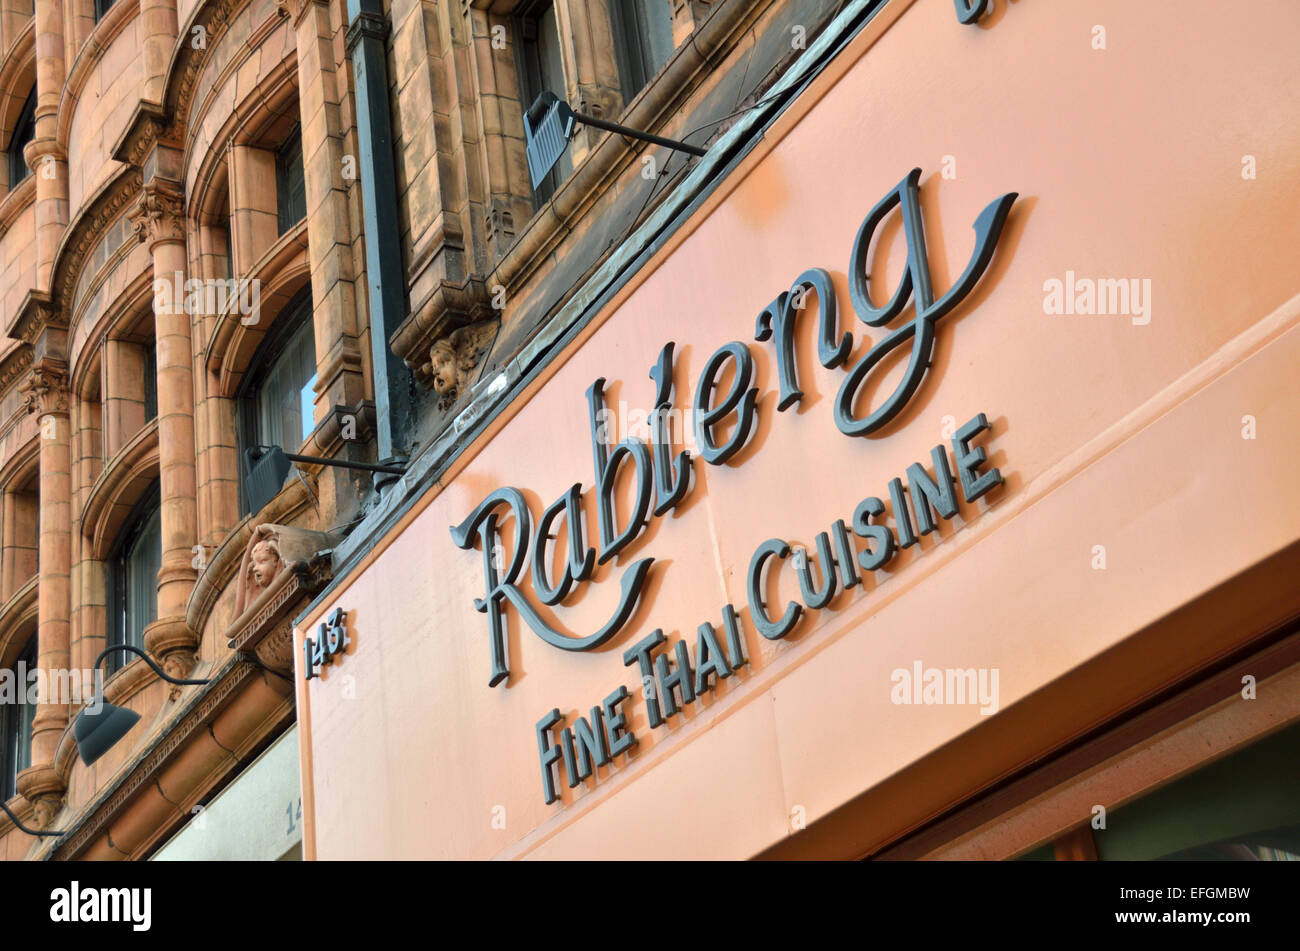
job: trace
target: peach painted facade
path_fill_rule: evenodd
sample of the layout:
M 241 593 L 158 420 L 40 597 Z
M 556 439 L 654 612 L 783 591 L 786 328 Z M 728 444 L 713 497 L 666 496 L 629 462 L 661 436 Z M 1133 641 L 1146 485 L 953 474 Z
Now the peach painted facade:
M 1003 858 L 1070 836 L 1097 802 L 1119 804 L 1297 719 L 1295 658 L 1220 668 L 1300 613 L 1300 505 L 1293 487 L 1300 443 L 1300 218 L 1300 81 L 1290 50 L 1300 11 L 1282 0 L 1205 18 L 1176 3 L 1000 4 L 977 27 L 959 25 L 948 2 L 889 0 L 783 111 L 753 147 L 607 299 L 562 313 L 587 320 L 542 365 L 495 405 L 479 390 L 489 422 L 455 447 L 295 625 L 306 858 L 640 858 L 853 857 L 878 854 L 1205 671 L 1258 676 L 1260 699 L 1244 704 L 1230 685 L 1176 724 L 1110 751 L 1079 784 L 1044 781 L 998 811 L 927 840 L 912 855 Z M 741 451 L 720 466 L 693 457 L 691 491 L 556 607 L 541 606 L 526 562 L 517 584 L 545 622 L 576 637 L 597 631 L 614 610 L 622 576 L 640 559 L 655 559 L 631 618 L 609 642 L 589 651 L 561 651 L 534 634 L 515 606 L 505 609 L 509 676 L 493 687 L 482 547 L 458 548 L 451 534 L 492 491 L 519 488 L 536 529 L 546 507 L 580 481 L 587 543 L 599 551 L 587 390 L 600 377 L 616 422 L 608 442 L 644 435 L 655 387 L 648 376 L 666 342 L 675 342 L 672 407 L 690 408 L 706 361 L 731 340 L 753 356 L 754 428 Z M 969 297 L 936 324 L 933 364 L 899 416 L 869 437 L 841 434 L 832 411 L 846 369 L 819 365 L 814 307 L 796 325 L 799 402 L 780 412 L 775 346 L 755 340 L 755 318 L 808 267 L 829 270 L 854 362 L 914 315 L 869 328 L 850 306 L 850 253 L 867 213 L 916 166 L 935 296 L 952 286 L 971 257 L 977 215 L 1003 193 L 1018 193 L 987 270 Z M 917 462 L 933 475 L 932 450 L 980 412 L 991 426 L 976 438 L 1004 483 L 951 518 L 775 641 L 758 635 L 746 586 L 753 553 L 769 537 L 800 545 L 816 560 L 815 538 L 871 495 L 885 500 L 884 524 L 899 528 L 887 486 Z M 697 626 L 708 621 L 722 641 L 725 604 L 737 609 L 746 663 L 657 728 L 650 725 L 642 675 L 624 654 L 657 628 L 698 662 Z M 634 748 L 571 787 L 563 763 L 541 764 L 537 723 L 559 710 L 549 742 L 619 689 Z M 924 667 L 998 671 L 996 713 L 968 703 L 898 703 L 894 673 Z M 867 262 L 872 302 L 881 307 L 906 272 L 905 226 L 893 210 Z M 308 681 L 301 645 L 335 609 L 345 610 L 349 646 Z M 1084 281 L 1135 280 L 1126 310 L 1088 317 Z M 777 559 L 764 584 L 769 614 L 802 598 L 791 561 Z M 904 372 L 895 358 L 855 404 L 859 417 L 884 401 Z M 619 526 L 634 506 L 631 473 L 617 483 Z M 518 518 L 505 530 L 498 571 L 509 570 Z M 544 770 L 551 769 L 559 801 L 544 801 Z

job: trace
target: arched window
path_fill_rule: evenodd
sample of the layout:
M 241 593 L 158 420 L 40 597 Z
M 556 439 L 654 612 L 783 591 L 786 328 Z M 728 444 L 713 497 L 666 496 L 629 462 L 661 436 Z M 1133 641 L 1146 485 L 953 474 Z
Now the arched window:
M 157 587 L 162 555 L 159 490 L 156 484 L 137 504 L 129 516 L 107 564 L 108 646 L 123 645 L 143 647 L 143 630 L 157 618 Z M 107 670 L 111 673 L 131 660 L 129 653 L 118 651 L 106 658 Z
M 316 382 L 316 358 L 310 286 L 298 293 L 283 310 L 254 355 L 239 392 L 241 452 L 251 446 L 278 446 L 289 452 L 296 452 L 313 428 L 314 386 Z M 248 507 L 241 480 L 241 509 L 247 513 Z
M 95 0 L 94 7 L 94 19 L 97 24 L 111 7 L 115 0 Z
M 13 670 L 14 693 L 11 701 L 6 699 L 0 712 L 0 800 L 9 800 L 16 792 L 16 775 L 30 765 L 31 737 L 36 705 L 28 702 L 29 673 L 37 668 L 37 638 L 32 636 L 16 661 Z
M 35 128 L 34 110 L 36 94 L 34 87 L 26 100 L 20 112 L 11 135 L 8 152 L 9 156 L 9 183 L 11 188 L 17 185 L 31 173 L 24 158 L 24 146 L 34 138 Z

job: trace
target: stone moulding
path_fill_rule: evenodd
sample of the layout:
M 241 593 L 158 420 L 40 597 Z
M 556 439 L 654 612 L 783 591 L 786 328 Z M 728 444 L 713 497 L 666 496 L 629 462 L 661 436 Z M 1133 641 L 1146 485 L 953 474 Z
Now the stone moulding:
M 20 216 L 35 202 L 35 175 L 28 175 L 15 187 L 7 192 L 0 202 L 0 239 L 6 234 Z
M 107 792 L 90 805 L 84 816 L 58 844 L 50 856 L 58 861 L 75 858 L 94 840 L 107 833 L 112 822 L 127 810 L 137 794 L 154 783 L 161 774 L 181 757 L 188 742 L 199 734 L 206 736 L 209 726 L 225 708 L 229 706 L 252 681 L 268 677 L 257 665 L 238 655 L 218 672 L 215 677 L 141 754 L 131 769 L 117 782 L 111 783 Z M 290 700 L 293 692 L 282 680 L 281 686 Z M 227 773 L 238 768 L 238 764 L 232 764 Z
M 15 591 L 13 595 L 0 607 L 0 658 L 7 657 L 18 648 L 12 641 L 28 621 L 35 622 L 37 615 L 37 588 L 38 576 L 34 575 Z
M 93 557 L 102 560 L 107 558 L 118 531 L 134 503 L 157 477 L 159 460 L 158 422 L 155 418 L 141 428 L 113 458 L 108 461 L 87 494 L 81 515 L 82 535 L 91 540 Z
M 259 318 L 257 324 L 244 324 L 232 298 L 224 312 L 215 315 L 215 326 L 203 354 L 204 367 L 218 376 L 221 395 L 233 396 L 248 362 L 271 325 Z M 239 280 L 258 280 L 264 311 L 278 296 L 287 301 L 292 294 L 285 289 L 310 278 L 310 263 L 308 253 L 307 220 L 303 219 L 268 248 Z
M 0 361 L 0 393 L 6 393 L 12 385 L 23 377 L 30 368 L 33 361 L 33 352 L 31 346 L 24 343 L 17 346 Z
M 106 182 L 71 223 L 55 253 L 51 282 L 53 301 L 61 307 L 70 307 L 75 295 L 76 284 L 87 256 L 103 234 L 106 227 L 132 202 L 138 199 L 143 182 L 140 168 L 128 166 Z

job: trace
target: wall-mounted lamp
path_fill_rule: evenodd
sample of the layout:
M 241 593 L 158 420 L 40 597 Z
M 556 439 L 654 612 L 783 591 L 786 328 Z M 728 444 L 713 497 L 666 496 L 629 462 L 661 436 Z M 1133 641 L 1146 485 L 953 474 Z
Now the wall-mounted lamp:
M 335 467 L 361 470 L 399 476 L 406 471 L 404 466 L 358 462 L 288 453 L 278 446 L 265 446 L 257 445 L 245 449 L 246 484 L 249 506 L 252 512 L 261 511 L 279 492 L 292 467 L 293 462 L 311 463 Z M 382 488 L 377 479 L 376 488 Z
M 79 713 L 73 727 L 73 732 L 80 758 L 85 765 L 92 764 L 127 734 L 141 717 L 133 711 L 107 703 L 101 694 Z M 113 651 L 125 651 L 139 655 L 159 677 L 169 683 L 177 685 L 204 685 L 211 681 L 204 679 L 179 679 L 168 676 L 142 649 L 129 645 L 116 645 L 101 651 L 91 669 L 97 670 L 102 660 Z
M 573 135 L 576 123 L 580 123 L 690 154 L 698 157 L 707 154 L 705 149 L 630 128 L 592 116 L 572 111 L 568 104 L 549 92 L 542 92 L 524 115 L 526 150 L 532 185 L 536 189 L 564 152 Z

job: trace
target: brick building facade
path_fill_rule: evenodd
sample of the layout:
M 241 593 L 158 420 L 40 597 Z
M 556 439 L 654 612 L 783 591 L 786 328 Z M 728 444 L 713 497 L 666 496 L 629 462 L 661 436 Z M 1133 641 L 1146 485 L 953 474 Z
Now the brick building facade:
M 835 5 L 804 0 L 553 0 L 392 0 L 381 5 L 353 0 L 5 0 L 0 6 L 0 142 L 9 158 L 0 182 L 0 323 L 6 336 L 0 356 L 0 667 L 41 670 L 40 701 L 5 719 L 6 803 L 26 827 L 62 833 L 34 839 L 0 816 L 0 854 L 7 858 L 146 858 L 294 723 L 290 622 L 331 576 L 330 551 L 377 502 L 371 473 L 305 462 L 270 500 L 249 498 L 244 450 L 255 444 L 348 461 L 411 460 L 451 431 L 472 390 L 526 350 L 535 328 L 607 259 L 690 167 L 687 156 L 588 128 L 578 134 L 562 164 L 535 193 L 528 178 L 522 114 L 537 93 L 550 88 L 583 112 L 705 145 L 765 92 L 835 13 Z M 141 715 L 130 734 L 90 767 L 79 761 L 71 726 L 85 699 L 54 688 L 60 671 L 83 672 L 113 643 L 141 646 L 171 676 L 209 681 L 179 688 L 160 679 L 143 659 L 121 651 L 105 659 L 104 699 Z

